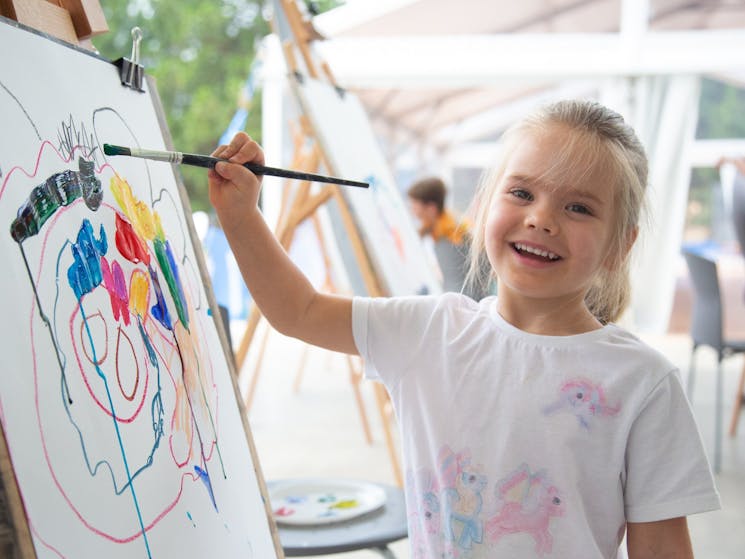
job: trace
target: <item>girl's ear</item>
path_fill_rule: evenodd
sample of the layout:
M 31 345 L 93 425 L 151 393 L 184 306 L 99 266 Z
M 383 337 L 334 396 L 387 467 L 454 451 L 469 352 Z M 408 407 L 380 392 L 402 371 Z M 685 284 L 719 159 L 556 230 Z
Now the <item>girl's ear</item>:
M 625 260 L 632 248 L 638 236 L 639 230 L 638 226 L 634 226 L 629 232 L 626 240 L 625 245 L 623 248 L 623 259 Z
M 605 269 L 609 271 L 614 271 L 618 269 L 626 259 L 638 236 L 639 230 L 638 226 L 636 226 L 630 230 L 625 241 L 621 247 L 618 254 L 609 253 L 605 260 L 604 265 Z

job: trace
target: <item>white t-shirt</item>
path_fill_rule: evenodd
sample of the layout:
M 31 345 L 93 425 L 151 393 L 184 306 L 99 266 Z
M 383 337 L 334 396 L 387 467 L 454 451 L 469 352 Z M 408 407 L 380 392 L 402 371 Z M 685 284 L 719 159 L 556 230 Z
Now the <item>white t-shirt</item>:
M 675 367 L 664 357 L 615 324 L 574 336 L 547 336 L 525 333 L 506 322 L 496 311 L 496 297 L 488 297 L 478 303 L 457 293 L 436 297 L 354 298 L 353 331 L 357 348 L 365 361 L 367 377 L 382 381 L 389 391 L 399 422 L 402 439 L 411 558 L 615 558 L 627 523 L 661 520 L 719 508 L 719 498 L 699 434 Z

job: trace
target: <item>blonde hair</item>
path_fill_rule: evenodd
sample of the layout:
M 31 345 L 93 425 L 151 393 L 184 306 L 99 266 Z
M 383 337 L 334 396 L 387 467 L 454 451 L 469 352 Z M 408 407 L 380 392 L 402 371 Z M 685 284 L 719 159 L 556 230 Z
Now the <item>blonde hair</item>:
M 609 248 L 614 257 L 612 265 L 599 271 L 585 297 L 585 303 L 592 314 L 602 323 L 616 321 L 628 305 L 630 297 L 629 249 L 635 238 L 644 205 L 648 166 L 645 150 L 634 131 L 619 114 L 594 101 L 568 100 L 547 105 L 509 128 L 502 137 L 502 147 L 500 159 L 495 167 L 482 176 L 474 201 L 473 215 L 474 222 L 469 269 L 467 280 L 470 286 L 483 289 L 491 279 L 485 251 L 485 226 L 492 196 L 505 171 L 507 162 L 519 141 L 527 134 L 544 132 L 551 127 L 559 126 L 570 132 L 549 173 L 554 177 L 580 170 L 585 178 L 600 167 L 615 179 L 609 183 L 614 190 L 614 221 Z

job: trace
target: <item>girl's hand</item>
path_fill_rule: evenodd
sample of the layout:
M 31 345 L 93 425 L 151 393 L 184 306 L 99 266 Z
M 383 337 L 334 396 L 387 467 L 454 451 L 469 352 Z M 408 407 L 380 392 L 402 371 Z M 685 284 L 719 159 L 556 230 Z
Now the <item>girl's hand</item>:
M 223 228 L 231 229 L 237 227 L 251 212 L 256 210 L 257 206 L 261 183 L 261 178 L 255 175 L 241 164 L 249 162 L 264 165 L 264 154 L 259 145 L 243 132 L 239 132 L 233 138 L 229 144 L 219 146 L 211 155 L 228 160 L 230 162 L 219 162 L 214 169 L 208 170 L 209 192 L 209 198 L 218 215 Z

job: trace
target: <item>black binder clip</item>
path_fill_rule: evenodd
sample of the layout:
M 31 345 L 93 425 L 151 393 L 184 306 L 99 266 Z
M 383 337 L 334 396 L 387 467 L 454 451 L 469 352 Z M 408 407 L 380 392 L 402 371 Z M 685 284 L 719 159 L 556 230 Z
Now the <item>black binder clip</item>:
M 140 55 L 140 43 L 142 39 L 142 32 L 139 27 L 134 27 L 131 32 L 133 40 L 131 58 L 129 59 L 122 57 L 113 62 L 119 69 L 121 84 L 141 92 L 145 92 L 142 86 L 144 74 L 144 67 L 139 63 Z

